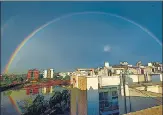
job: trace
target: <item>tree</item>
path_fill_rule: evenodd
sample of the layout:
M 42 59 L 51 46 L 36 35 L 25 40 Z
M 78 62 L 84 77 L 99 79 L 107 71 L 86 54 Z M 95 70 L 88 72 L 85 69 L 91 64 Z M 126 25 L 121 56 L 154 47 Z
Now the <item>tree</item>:
M 22 115 L 52 115 L 63 114 L 65 110 L 66 111 L 68 109 L 69 109 L 70 102 L 70 98 L 69 91 L 65 90 L 61 91 L 63 92 L 59 92 L 59 91 L 54 93 L 54 94 L 50 99 L 49 101 L 45 101 L 43 96 L 42 95 L 38 95 L 30 106 L 26 108 L 26 112 Z
M 68 75 L 67 75 L 62 79 L 65 80 L 70 80 L 70 76 Z

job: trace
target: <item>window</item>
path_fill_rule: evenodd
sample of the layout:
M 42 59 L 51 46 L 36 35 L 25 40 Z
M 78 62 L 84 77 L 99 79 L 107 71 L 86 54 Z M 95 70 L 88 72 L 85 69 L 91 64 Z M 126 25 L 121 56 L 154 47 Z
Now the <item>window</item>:
M 104 108 L 104 101 L 101 101 L 100 104 L 100 109 Z
M 99 100 L 104 100 L 103 93 L 99 93 Z
M 119 109 L 118 98 L 118 94 L 117 87 L 114 87 L 106 89 L 109 90 L 107 92 L 103 92 L 99 93 L 99 98 L 100 110 L 101 112 L 105 111 L 109 111 L 118 110 Z
M 119 112 L 115 113 L 112 115 L 119 115 Z
M 112 91 L 112 96 L 118 96 L 118 95 L 117 91 Z
M 118 100 L 118 96 L 114 96 L 113 98 L 112 96 L 112 100 Z
M 105 107 L 109 107 L 109 105 L 110 105 L 108 101 L 105 101 Z
M 104 92 L 104 100 L 108 100 L 108 92 Z

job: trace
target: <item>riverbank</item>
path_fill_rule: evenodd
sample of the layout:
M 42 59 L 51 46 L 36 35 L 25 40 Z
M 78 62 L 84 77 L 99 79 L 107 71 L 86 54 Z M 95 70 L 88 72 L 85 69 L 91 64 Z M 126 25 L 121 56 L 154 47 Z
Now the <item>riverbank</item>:
M 70 81 L 68 80 L 50 80 L 48 81 L 35 82 L 31 82 L 24 85 L 24 88 L 34 87 L 43 88 L 41 87 L 55 86 L 69 86 L 70 85 Z
M 47 80 L 49 81 L 45 81 L 31 82 L 33 81 L 29 82 L 25 82 L 21 83 L 13 84 L 6 86 L 1 86 L 0 88 L 0 92 L 1 92 L 14 88 L 19 88 L 17 87 L 24 88 L 35 87 L 40 88 L 45 87 L 52 86 L 56 85 L 54 86 L 69 86 L 70 85 L 70 81 L 68 80 Z
M 21 86 L 22 88 L 24 84 L 20 83 L 21 84 L 13 84 L 8 86 L 4 86 L 0 87 L 0 92 L 6 91 L 13 88 L 20 87 Z

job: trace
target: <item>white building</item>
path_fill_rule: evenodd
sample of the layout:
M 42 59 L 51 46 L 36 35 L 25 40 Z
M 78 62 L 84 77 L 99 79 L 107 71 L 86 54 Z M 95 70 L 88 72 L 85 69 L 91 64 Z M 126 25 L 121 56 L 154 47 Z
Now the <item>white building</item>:
M 152 67 L 153 66 L 152 63 L 148 63 L 148 66 Z
M 50 69 L 51 77 L 52 79 L 54 76 L 54 69 Z
M 109 68 L 109 62 L 105 62 L 104 65 L 105 67 Z
M 120 77 L 118 76 L 102 76 L 100 77 L 96 76 L 92 75 L 94 76 L 72 76 L 71 81 L 74 87 L 71 92 L 71 115 L 100 115 L 116 115 L 123 114 L 125 113 L 124 108 L 124 99 L 126 97 L 129 96 L 128 87 L 129 86 L 125 85 L 126 92 L 125 94 L 126 96 L 124 97 L 124 94 L 122 85 L 120 82 Z M 129 101 L 127 97 L 126 99 L 126 107 L 128 113 L 129 111 Z
M 43 78 L 47 78 L 47 70 L 44 70 L 43 73 Z
M 47 69 L 49 70 L 44 70 L 43 73 L 43 78 L 53 78 L 54 76 L 54 69 Z

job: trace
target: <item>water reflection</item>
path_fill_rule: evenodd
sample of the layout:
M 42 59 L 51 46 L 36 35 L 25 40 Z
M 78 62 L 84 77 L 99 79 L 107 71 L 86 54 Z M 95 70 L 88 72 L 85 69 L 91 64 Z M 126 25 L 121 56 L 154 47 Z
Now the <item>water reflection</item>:
M 49 86 L 40 88 L 35 86 L 32 86 L 21 89 L 13 90 L 6 91 L 1 93 L 2 103 L 1 107 L 2 107 L 1 115 L 21 115 L 19 114 L 26 115 L 60 115 L 58 114 L 65 115 L 69 115 L 70 109 L 70 92 L 67 88 L 59 86 Z

